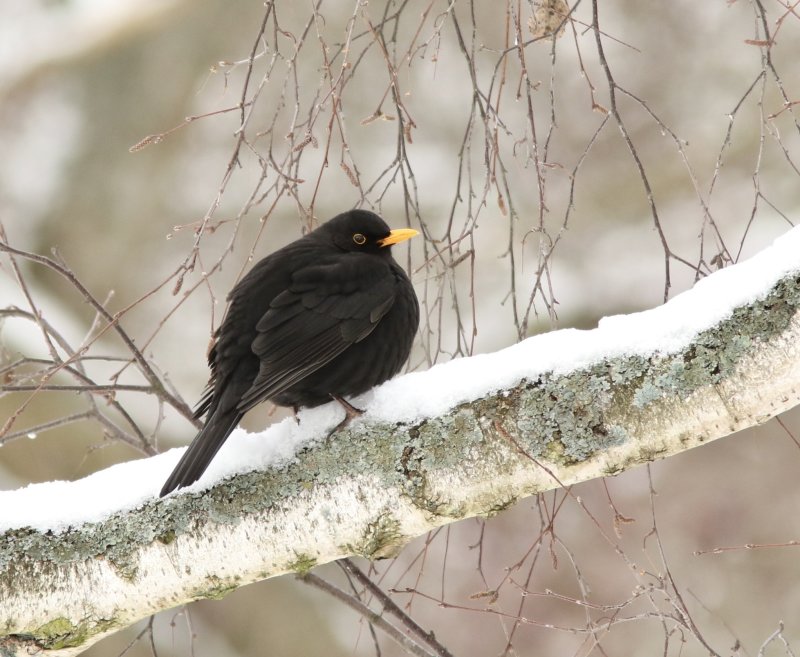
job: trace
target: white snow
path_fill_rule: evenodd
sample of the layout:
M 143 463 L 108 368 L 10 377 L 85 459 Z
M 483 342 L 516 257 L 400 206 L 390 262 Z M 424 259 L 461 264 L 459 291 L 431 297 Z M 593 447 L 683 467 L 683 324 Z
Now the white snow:
M 733 309 L 765 296 L 777 280 L 790 272 L 800 270 L 800 227 L 796 227 L 751 259 L 715 273 L 662 306 L 640 313 L 603 318 L 598 328 L 589 331 L 563 330 L 539 335 L 495 353 L 456 360 L 395 379 L 353 401 L 367 411 L 362 421 L 409 422 L 442 414 L 455 405 L 512 386 L 524 378 L 547 372 L 566 373 L 615 356 L 674 352 L 684 347 L 695 335 L 728 317 Z M 41 530 L 61 531 L 81 523 L 100 521 L 115 512 L 132 509 L 153 498 L 184 450 L 179 448 L 151 458 L 120 464 L 75 482 L 49 482 L 0 493 L 0 531 L 28 526 Z M 255 435 L 236 429 L 199 482 L 181 491 L 202 490 L 231 474 L 288 463 L 302 446 L 321 438 L 344 416 L 337 403 L 300 412 L 299 424 L 290 417 Z

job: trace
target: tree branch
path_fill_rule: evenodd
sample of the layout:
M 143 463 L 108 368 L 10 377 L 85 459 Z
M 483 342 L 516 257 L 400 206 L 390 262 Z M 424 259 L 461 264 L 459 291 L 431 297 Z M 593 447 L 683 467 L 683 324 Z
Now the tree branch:
M 291 572 L 304 573 L 316 565 L 354 554 L 373 559 L 392 556 L 411 539 L 434 528 L 468 517 L 495 513 L 523 498 L 546 490 L 620 472 L 764 422 L 800 402 L 800 272 L 780 279 L 763 299 L 741 307 L 675 353 L 609 357 L 572 372 L 534 375 L 515 386 L 460 405 L 442 415 L 415 423 L 394 425 L 367 420 L 355 422 L 325 442 L 304 451 L 285 469 L 240 474 L 202 493 L 189 493 L 150 501 L 140 508 L 57 534 L 26 529 L 7 530 L 0 538 L 0 656 L 76 654 L 104 636 L 153 613 L 199 598 L 219 597 L 247 583 Z M 591 332 L 584 332 L 578 340 L 591 340 Z

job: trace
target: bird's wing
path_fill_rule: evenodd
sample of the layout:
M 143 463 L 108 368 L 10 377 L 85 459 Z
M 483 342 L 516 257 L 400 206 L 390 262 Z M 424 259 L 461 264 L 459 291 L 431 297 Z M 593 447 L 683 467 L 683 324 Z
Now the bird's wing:
M 394 303 L 396 292 L 395 276 L 383 261 L 357 254 L 345 258 L 307 266 L 294 273 L 290 287 L 274 298 L 269 308 L 257 324 L 257 334 L 250 348 L 260 361 L 259 373 L 250 388 L 241 399 L 237 409 L 245 412 L 262 401 L 273 397 L 322 367 L 371 333 Z

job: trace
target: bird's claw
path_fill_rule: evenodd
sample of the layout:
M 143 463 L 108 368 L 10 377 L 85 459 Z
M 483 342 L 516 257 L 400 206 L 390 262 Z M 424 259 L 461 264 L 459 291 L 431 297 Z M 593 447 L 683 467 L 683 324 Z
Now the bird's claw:
M 329 434 L 329 437 L 340 430 L 349 425 L 349 424 L 354 418 L 358 417 L 364 413 L 364 411 L 354 406 L 342 397 L 331 393 L 331 397 L 341 405 L 345 411 L 346 415 L 344 419 L 339 423 L 334 428 Z

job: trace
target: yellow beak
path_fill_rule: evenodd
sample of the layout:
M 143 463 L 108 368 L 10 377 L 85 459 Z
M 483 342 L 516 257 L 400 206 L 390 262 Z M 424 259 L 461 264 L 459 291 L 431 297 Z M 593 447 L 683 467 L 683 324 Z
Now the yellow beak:
M 385 238 L 377 242 L 382 247 L 384 247 L 399 243 L 411 238 L 419 234 L 417 230 L 405 228 L 407 229 L 397 229 L 391 230 L 390 234 Z

